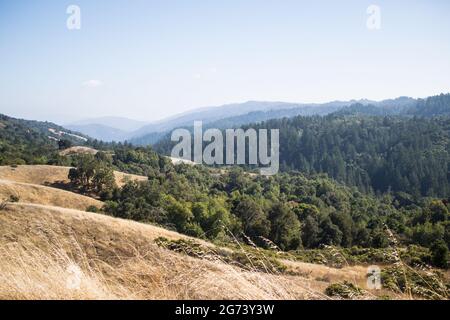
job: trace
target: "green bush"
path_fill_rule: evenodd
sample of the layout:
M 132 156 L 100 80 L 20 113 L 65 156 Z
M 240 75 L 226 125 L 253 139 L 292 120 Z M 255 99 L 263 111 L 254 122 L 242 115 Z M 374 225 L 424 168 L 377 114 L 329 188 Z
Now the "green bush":
M 99 208 L 94 205 L 91 205 L 87 207 L 86 210 L 88 212 L 98 213 L 100 210 Z
M 345 282 L 331 284 L 326 288 L 325 293 L 328 296 L 332 297 L 336 297 L 344 299 L 351 299 L 355 298 L 364 294 L 363 290 L 358 287 L 352 283 L 351 283 L 347 281 L 343 281 Z
M 20 201 L 20 197 L 16 195 L 10 195 L 9 200 L 9 202 L 15 203 Z

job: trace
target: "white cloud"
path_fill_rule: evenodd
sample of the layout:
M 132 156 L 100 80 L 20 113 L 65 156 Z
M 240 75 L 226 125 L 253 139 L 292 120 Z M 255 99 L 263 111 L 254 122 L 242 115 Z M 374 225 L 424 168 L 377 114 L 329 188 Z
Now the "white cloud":
M 94 80 L 89 80 L 82 83 L 82 86 L 87 87 L 93 88 L 98 87 L 103 85 L 103 82 L 99 80 L 96 80 L 92 79 Z

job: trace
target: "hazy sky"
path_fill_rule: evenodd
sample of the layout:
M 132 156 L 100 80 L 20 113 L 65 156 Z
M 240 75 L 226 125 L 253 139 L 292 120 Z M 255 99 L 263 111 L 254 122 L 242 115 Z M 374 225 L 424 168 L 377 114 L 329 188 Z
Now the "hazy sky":
M 367 1 L 233 0 L 210 1 L 190 0 L 132 1 L 96 0 L 46 1 L 0 0 L 0 113 L 28 118 L 66 122 L 71 119 L 111 115 L 124 116 L 141 120 L 154 120 L 199 107 L 251 100 L 306 102 L 367 98 L 376 100 L 406 95 L 420 97 L 450 91 L 450 0 Z M 78 5 L 81 10 L 81 30 L 69 30 L 66 25 L 68 5 Z M 367 29 L 367 8 L 374 3 L 381 9 L 381 30 Z

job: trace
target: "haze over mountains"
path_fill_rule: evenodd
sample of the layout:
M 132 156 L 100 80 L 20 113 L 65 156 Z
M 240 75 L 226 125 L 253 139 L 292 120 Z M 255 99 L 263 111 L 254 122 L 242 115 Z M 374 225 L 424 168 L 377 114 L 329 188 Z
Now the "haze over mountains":
M 334 101 L 326 103 L 298 103 L 255 101 L 222 105 L 217 107 L 208 107 L 196 109 L 155 122 L 147 122 L 118 117 L 107 117 L 87 119 L 64 125 L 67 129 L 83 133 L 97 139 L 105 141 L 123 141 L 127 140 L 133 143 L 143 145 L 156 143 L 169 131 L 179 127 L 191 126 L 194 121 L 201 120 L 207 126 L 221 128 L 239 126 L 247 123 L 258 122 L 271 119 L 301 115 L 326 115 L 349 106 L 374 106 L 383 114 L 393 114 L 398 113 L 416 104 L 418 100 L 406 96 L 394 99 L 384 100 L 379 102 L 365 99 L 345 101 Z

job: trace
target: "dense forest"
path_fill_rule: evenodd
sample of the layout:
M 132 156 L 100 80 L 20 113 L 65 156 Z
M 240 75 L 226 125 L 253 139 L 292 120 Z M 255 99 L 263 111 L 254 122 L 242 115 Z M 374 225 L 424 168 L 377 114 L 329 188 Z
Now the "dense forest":
M 387 103 L 381 106 L 371 105 L 353 105 L 326 116 L 300 116 L 289 118 L 267 120 L 259 123 L 241 126 L 245 129 L 280 129 L 280 164 L 283 171 L 297 170 L 307 174 L 326 173 L 331 177 L 350 186 L 357 186 L 361 191 L 368 192 L 383 193 L 391 191 L 403 191 L 415 196 L 435 196 L 446 197 L 450 196 L 450 119 L 446 116 L 450 111 L 450 95 L 440 95 L 416 102 L 412 105 L 410 100 L 400 103 L 397 98 L 395 106 Z M 174 143 L 167 137 L 154 146 L 157 151 L 164 154 L 170 154 Z
M 280 161 L 282 169 L 286 171 L 293 169 L 308 173 L 326 173 L 338 181 L 358 187 L 364 191 L 386 192 L 391 191 L 403 191 L 416 196 L 439 196 L 444 197 L 450 195 L 450 120 L 446 118 L 429 120 L 420 118 L 379 117 L 343 116 L 330 115 L 325 117 L 298 117 L 290 119 L 268 121 L 255 126 L 255 128 L 280 128 Z

